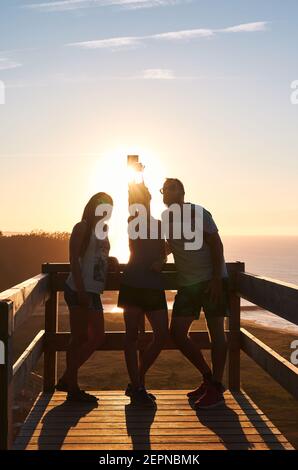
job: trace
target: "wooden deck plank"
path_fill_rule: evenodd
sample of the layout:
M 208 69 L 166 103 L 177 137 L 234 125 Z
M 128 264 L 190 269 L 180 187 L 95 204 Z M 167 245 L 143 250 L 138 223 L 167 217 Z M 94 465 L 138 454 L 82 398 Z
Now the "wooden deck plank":
M 114 393 L 113 394 L 91 391 L 87 392 L 96 396 L 100 399 L 109 401 L 120 400 L 130 400 L 121 390 L 118 394 Z M 158 399 L 162 401 L 165 400 L 173 400 L 174 397 L 176 401 L 177 400 L 188 400 L 187 395 L 188 391 L 184 391 L 184 393 L 175 393 L 161 394 L 157 391 L 150 391 L 151 392 L 158 396 Z M 57 401 L 64 401 L 66 396 L 66 392 L 60 392 L 58 396 L 57 392 L 53 395 L 49 393 L 42 395 L 38 401 L 42 403 L 50 401 L 56 402 Z M 234 400 L 235 398 L 240 399 L 245 399 L 253 403 L 253 401 L 242 393 L 238 392 L 233 393 L 226 391 L 224 393 L 226 399 Z
M 249 443 L 264 443 L 268 445 L 270 444 L 287 443 L 286 439 L 279 436 L 253 436 L 247 435 L 238 437 L 237 435 L 232 436 L 228 435 L 223 437 L 203 435 L 195 436 L 172 436 L 168 435 L 154 436 L 150 435 L 150 444 L 164 444 L 165 446 L 169 443 L 181 444 L 186 443 L 192 444 L 201 443 L 223 443 L 227 444 L 232 443 L 243 443 L 249 445 Z M 104 436 L 100 434 L 96 436 L 83 436 L 77 437 L 67 436 L 61 441 L 65 444 L 105 444 L 130 444 L 133 442 L 147 445 L 149 441 L 148 436 L 142 435 L 126 436 L 122 435 L 110 436 Z M 23 444 L 28 442 L 28 444 L 38 444 L 44 447 L 51 444 L 56 445 L 59 443 L 59 436 L 47 436 L 40 439 L 38 437 L 34 437 L 29 440 L 22 438 L 17 440 L 16 444 Z
M 99 397 L 99 403 L 104 406 L 112 406 L 114 405 L 118 406 L 122 406 L 130 403 L 130 398 L 115 398 L 113 399 L 109 398 L 105 398 Z M 158 402 L 162 405 L 189 405 L 189 402 L 187 398 L 178 398 L 174 397 L 161 399 L 158 396 Z M 64 399 L 58 400 L 51 400 L 48 402 L 38 402 L 34 408 L 43 407 L 46 403 L 47 407 L 60 405 L 65 403 L 66 396 Z M 239 398 L 236 403 L 233 397 L 225 397 L 225 402 L 228 404 L 233 404 L 240 403 L 244 405 L 248 404 L 251 408 L 251 403 L 244 399 Z M 67 402 L 68 406 L 70 406 L 73 404 L 71 402 Z
M 164 426 L 160 427 L 150 427 L 150 435 L 154 436 L 163 435 L 180 436 L 182 431 L 184 435 L 215 435 L 219 434 L 234 435 L 239 433 L 239 428 L 236 424 L 234 427 L 216 426 L 217 428 L 215 432 L 203 426 L 194 427 L 181 427 L 177 428 L 176 425 L 172 428 Z M 95 427 L 83 428 L 77 427 L 67 430 L 64 428 L 57 428 L 47 429 L 47 436 L 65 436 L 69 437 L 101 435 L 102 436 L 113 436 L 126 434 L 127 430 L 125 425 L 112 428 L 106 425 L 106 427 L 99 426 Z M 280 431 L 273 427 L 267 427 L 265 426 L 260 429 L 253 426 L 245 427 L 241 427 L 241 433 L 244 435 L 273 435 L 281 435 Z M 23 437 L 43 437 L 43 427 L 32 432 L 31 430 L 27 430 L 21 433 L 18 438 L 19 439 Z M 149 431 L 140 426 L 134 426 L 129 429 L 130 434 L 135 433 L 139 435 L 147 435 Z
M 40 412 L 35 411 L 31 413 L 31 418 L 36 420 L 37 418 L 42 419 L 46 417 L 50 418 L 50 413 L 58 417 L 67 417 L 80 419 L 84 417 L 96 417 L 98 418 L 107 416 L 116 417 L 124 416 L 129 413 L 130 416 L 142 416 L 147 417 L 152 415 L 152 411 L 149 409 L 131 409 L 128 404 L 126 409 L 121 408 L 113 409 L 105 407 L 101 407 L 100 409 L 90 411 L 88 408 L 80 408 L 76 410 L 72 409 L 64 410 L 63 407 L 55 407 L 47 409 L 47 411 L 43 410 Z M 216 416 L 233 416 L 233 415 L 253 417 L 264 416 L 256 411 L 249 409 L 236 408 L 237 409 L 226 406 L 222 410 L 217 409 L 217 413 L 214 409 L 198 411 L 191 408 L 182 408 L 178 409 L 173 408 L 169 409 L 170 408 L 157 409 L 156 415 L 161 416 L 168 416 L 169 418 L 175 416 L 198 416 L 198 414 L 203 417 Z
M 181 400 L 177 401 L 173 400 L 165 403 L 164 401 L 158 400 L 159 409 L 169 410 L 176 409 L 189 409 L 190 405 L 188 401 L 186 400 L 182 402 Z M 108 409 L 113 410 L 122 409 L 126 406 L 129 406 L 130 401 L 115 401 L 111 403 L 110 401 L 104 401 L 100 400 L 98 403 L 100 409 Z M 229 400 L 225 400 L 226 406 L 232 409 L 251 409 L 252 407 L 251 404 L 244 402 L 236 402 Z M 63 408 L 65 412 L 71 411 L 76 408 L 76 404 L 71 403 L 63 401 L 65 402 L 59 402 L 55 404 L 51 403 L 47 405 L 47 409 L 52 409 L 58 406 Z M 37 412 L 45 408 L 39 404 L 34 408 Z M 253 408 L 255 411 L 259 412 L 258 408 Z M 88 405 L 84 406 L 87 410 Z M 83 409 L 83 406 L 80 408 Z
M 160 409 L 169 409 L 167 410 L 176 409 L 190 409 L 190 404 L 188 400 L 178 400 L 176 401 L 174 397 L 173 399 L 166 402 L 163 400 L 157 400 Z M 126 405 L 129 406 L 131 400 L 115 400 L 113 401 L 109 400 L 105 401 L 103 400 L 99 400 L 98 405 L 98 409 L 110 409 L 112 410 L 123 409 Z M 58 406 L 63 407 L 64 412 L 70 411 L 74 408 L 78 408 L 76 403 L 66 402 L 65 400 L 63 401 L 54 403 L 50 402 L 47 404 L 43 404 L 37 403 L 34 409 L 38 412 L 46 407 L 48 409 L 55 408 Z M 225 402 L 227 406 L 233 409 L 252 409 L 256 412 L 262 412 L 257 407 L 252 405 L 251 403 L 244 400 L 234 401 L 236 400 L 228 399 Z M 80 409 L 86 408 L 90 408 L 90 404 L 80 404 Z M 146 407 L 150 409 L 150 405 Z M 138 405 L 135 405 L 136 410 Z
M 108 416 L 113 418 L 126 418 L 125 410 L 118 410 L 107 413 L 107 410 L 103 409 L 88 413 L 89 415 L 81 409 L 76 411 L 75 415 L 72 413 L 65 413 L 60 410 L 55 411 L 56 419 L 70 419 L 73 421 L 75 417 L 81 421 L 88 418 L 92 420 L 98 420 Z M 204 411 L 200 412 L 200 418 L 206 417 L 210 418 L 219 416 L 228 418 L 231 417 L 245 417 L 251 419 L 259 417 L 264 419 L 265 415 L 259 414 L 252 410 L 237 410 L 225 409 L 220 411 L 220 413 L 215 410 Z M 189 417 L 197 420 L 197 414 L 195 410 L 191 409 L 187 409 L 185 410 L 157 410 L 155 417 L 163 417 L 166 419 L 173 419 L 173 417 Z M 49 416 L 47 412 L 41 413 L 32 412 L 28 420 L 36 422 L 36 420 L 43 420 L 45 416 Z M 130 412 L 130 417 L 140 417 L 140 413 L 137 409 Z M 142 410 L 142 415 L 144 418 L 150 416 L 152 413 L 148 410 Z
M 83 423 L 79 422 L 75 427 L 70 426 L 70 431 L 73 430 L 111 429 L 126 429 L 126 423 L 124 420 L 118 423 L 108 421 L 102 422 L 93 422 Z M 184 421 L 176 422 L 174 421 L 170 422 L 166 421 L 156 422 L 155 419 L 151 426 L 151 430 L 158 429 L 166 429 L 174 425 L 176 429 L 205 429 L 205 425 L 198 421 Z M 277 433 L 278 431 L 274 425 L 261 422 L 252 423 L 248 420 L 240 423 L 242 428 L 253 429 L 274 429 Z M 226 429 L 238 429 L 239 424 L 232 421 L 228 422 L 220 421 L 215 421 L 212 425 L 218 427 L 222 426 Z M 39 430 L 43 429 L 43 424 L 39 424 L 36 426 L 27 426 L 21 430 L 20 435 L 29 435 Z M 66 425 L 62 422 L 58 423 L 49 423 L 46 428 L 49 432 L 59 432 L 59 430 L 64 431 Z M 143 429 L 145 422 L 134 420 L 131 426 L 135 429 Z
M 129 398 L 125 396 L 123 391 L 94 391 L 100 399 L 98 407 L 83 404 L 65 403 L 65 393 L 43 394 L 37 398 L 14 444 L 14 449 L 95 449 L 100 450 L 125 449 L 162 450 L 239 449 L 289 449 L 293 448 L 282 434 L 244 392 L 235 393 L 225 392 L 226 404 L 216 409 L 197 411 L 192 409 L 187 399 L 185 390 L 153 390 L 157 397 L 156 407 L 136 406 L 131 405 Z
M 193 450 L 197 451 L 206 450 L 293 450 L 292 446 L 289 444 L 272 444 L 268 445 L 263 443 L 254 443 L 249 447 L 245 444 L 231 444 L 227 447 L 226 445 L 213 443 L 211 446 L 204 444 L 196 443 L 198 444 L 179 444 L 181 445 L 173 444 L 162 445 L 155 444 L 152 450 Z M 59 450 L 133 450 L 150 450 L 142 445 L 138 445 L 116 444 L 117 445 L 109 444 L 80 444 L 79 446 L 76 444 L 62 444 Z M 28 450 L 40 450 L 39 445 L 31 445 L 26 448 Z M 53 445 L 48 445 L 45 450 L 57 450 L 57 446 Z M 22 450 L 23 446 L 15 446 L 15 450 Z

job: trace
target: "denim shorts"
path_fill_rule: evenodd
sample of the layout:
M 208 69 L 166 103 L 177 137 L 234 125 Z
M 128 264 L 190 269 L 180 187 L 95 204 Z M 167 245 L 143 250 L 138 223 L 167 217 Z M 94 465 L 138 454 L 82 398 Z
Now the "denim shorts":
M 67 302 L 68 307 L 76 307 L 80 306 L 79 303 L 77 292 L 70 288 L 68 284 L 66 283 L 65 282 L 64 289 L 64 297 L 66 304 Z M 101 300 L 100 295 L 92 292 L 87 292 L 90 301 L 89 306 L 88 308 L 103 312 L 103 308 Z

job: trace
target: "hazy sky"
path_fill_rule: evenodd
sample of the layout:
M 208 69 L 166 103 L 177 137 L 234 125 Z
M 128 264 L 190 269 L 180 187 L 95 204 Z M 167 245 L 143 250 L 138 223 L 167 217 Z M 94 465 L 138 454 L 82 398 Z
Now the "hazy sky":
M 106 190 L 115 196 L 116 207 L 114 224 L 119 228 L 119 221 L 126 208 L 126 152 L 139 152 L 146 162 L 148 183 L 153 192 L 155 210 L 160 206 L 159 187 L 164 176 L 180 177 L 185 185 L 188 199 L 203 205 L 211 211 L 223 234 L 298 234 L 297 136 L 298 106 L 290 103 L 291 82 L 298 79 L 297 51 L 298 37 L 298 1 L 236 0 L 63 0 L 0 0 L 0 80 L 4 83 L 6 103 L 0 105 L 0 157 L 1 173 L 0 196 L 0 230 L 25 231 L 37 228 L 48 230 L 70 230 L 79 217 L 87 200 L 95 191 Z

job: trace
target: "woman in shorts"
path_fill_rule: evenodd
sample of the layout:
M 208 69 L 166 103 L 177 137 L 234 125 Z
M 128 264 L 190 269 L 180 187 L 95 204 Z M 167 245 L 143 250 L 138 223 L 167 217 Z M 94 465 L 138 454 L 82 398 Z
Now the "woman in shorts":
M 69 309 L 71 337 L 66 354 L 66 369 L 56 386 L 57 390 L 67 392 L 67 401 L 96 402 L 96 397 L 81 390 L 78 384 L 78 371 L 80 367 L 97 349 L 104 339 L 104 323 L 103 310 L 100 295 L 103 292 L 106 278 L 110 245 L 107 234 L 106 215 L 110 215 L 113 203 L 112 199 L 108 194 L 101 192 L 91 197 L 84 210 L 81 221 L 74 226 L 70 239 L 70 273 L 65 283 L 64 297 Z M 96 217 L 96 208 L 103 203 L 103 208 L 108 210 L 101 215 Z M 96 228 L 101 227 L 105 236 L 97 237 Z
M 146 391 L 145 382 L 145 375 L 156 359 L 161 351 L 168 334 L 168 318 L 167 305 L 161 272 L 163 265 L 166 261 L 165 242 L 161 235 L 161 223 L 151 216 L 150 207 L 151 195 L 144 183 L 130 185 L 129 196 L 129 204 L 142 204 L 146 214 L 147 238 L 129 239 L 130 259 L 124 271 L 119 291 L 118 306 L 124 309 L 124 318 L 126 330 L 125 347 L 125 358 L 130 381 L 126 390 L 126 395 L 131 397 L 132 401 L 144 402 L 154 404 L 155 397 Z M 153 338 L 151 342 L 138 358 L 137 344 L 139 328 L 145 314 L 153 330 Z M 150 238 L 150 228 L 154 225 L 158 230 L 158 238 Z M 133 221 L 134 217 L 129 217 L 129 223 Z

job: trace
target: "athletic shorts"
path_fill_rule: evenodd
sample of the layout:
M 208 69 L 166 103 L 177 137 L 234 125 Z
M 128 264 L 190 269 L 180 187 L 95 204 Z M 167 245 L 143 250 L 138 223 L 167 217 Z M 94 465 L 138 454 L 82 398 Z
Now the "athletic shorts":
M 66 304 L 67 302 L 68 307 L 76 307 L 80 306 L 79 303 L 78 296 L 77 292 L 72 289 L 71 289 L 67 283 L 65 283 L 64 288 L 64 297 Z M 88 298 L 89 296 L 90 303 L 88 308 L 103 312 L 103 308 L 101 300 L 100 295 L 92 292 L 87 292 Z
M 118 307 L 123 308 L 135 307 L 139 308 L 145 312 L 151 311 L 162 310 L 167 310 L 167 303 L 165 293 L 163 289 L 147 288 L 138 288 L 122 284 L 121 283 L 119 291 L 118 303 Z
M 223 289 L 223 294 L 221 300 L 217 302 L 212 301 L 210 297 L 210 293 L 205 291 L 211 281 L 204 281 L 188 286 L 184 286 L 179 288 L 175 297 L 172 315 L 173 317 L 186 316 L 191 316 L 195 319 L 199 319 L 201 309 L 203 309 L 206 318 L 219 317 L 227 317 L 230 315 L 229 282 L 227 278 L 222 279 Z

